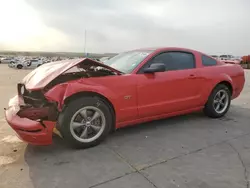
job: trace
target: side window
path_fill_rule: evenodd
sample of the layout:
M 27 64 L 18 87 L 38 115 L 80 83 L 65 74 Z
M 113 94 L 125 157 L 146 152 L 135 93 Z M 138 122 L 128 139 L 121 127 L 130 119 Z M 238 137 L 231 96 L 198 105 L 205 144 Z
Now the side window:
M 152 63 L 164 63 L 167 71 L 176 70 L 180 70 L 191 69 L 195 68 L 195 59 L 193 54 L 184 52 L 164 52 L 166 53 L 162 53 L 156 56 L 152 59 Z
M 205 66 L 212 66 L 217 65 L 217 64 L 216 60 L 213 59 L 207 56 L 203 55 L 202 56 L 202 64 Z

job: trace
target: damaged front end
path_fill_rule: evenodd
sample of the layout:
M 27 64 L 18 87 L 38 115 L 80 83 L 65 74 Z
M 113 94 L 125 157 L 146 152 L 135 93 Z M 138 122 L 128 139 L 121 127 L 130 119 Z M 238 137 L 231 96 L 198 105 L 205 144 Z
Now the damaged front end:
M 19 138 L 24 141 L 30 143 L 34 145 L 48 145 L 52 143 L 52 135 L 54 131 L 57 117 L 58 116 L 58 112 L 56 108 L 56 104 L 50 103 L 45 99 L 40 91 L 30 91 L 26 90 L 24 84 L 18 84 L 18 95 L 13 98 L 9 102 L 9 107 L 5 110 L 5 114 L 6 120 L 11 127 L 15 130 Z
M 9 101 L 9 107 L 5 111 L 5 116 L 8 123 L 16 132 L 19 138 L 34 145 L 48 145 L 52 143 L 52 136 L 53 132 L 60 136 L 59 132 L 56 128 L 57 119 L 61 110 L 58 100 L 60 91 L 53 92 L 53 96 L 47 97 L 46 93 L 56 86 L 67 82 L 93 77 L 100 77 L 121 74 L 120 72 L 94 61 L 87 59 L 82 59 L 78 60 L 73 60 L 66 62 L 63 61 L 50 64 L 45 64 L 37 68 L 28 74 L 17 86 L 18 95 L 13 98 Z
M 20 109 L 17 114 L 19 116 L 22 118 L 27 118 L 31 120 L 50 121 L 56 121 L 58 115 L 57 106 L 56 102 L 50 102 L 45 98 L 43 93 L 42 90 L 40 90 L 30 91 L 26 89 L 24 84 L 18 84 L 18 95 L 20 98 L 21 101 L 22 99 L 23 104 L 20 104 Z

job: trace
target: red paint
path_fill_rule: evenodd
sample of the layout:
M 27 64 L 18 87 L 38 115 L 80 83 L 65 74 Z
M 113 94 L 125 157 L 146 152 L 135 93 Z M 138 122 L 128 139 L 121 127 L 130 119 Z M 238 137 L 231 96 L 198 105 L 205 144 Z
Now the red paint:
M 15 100 L 15 104 L 13 101 L 11 106 L 6 110 L 5 111 L 5 116 L 6 120 L 11 127 L 16 131 L 17 135 L 21 140 L 25 141 L 34 145 L 48 145 L 52 143 L 52 135 L 53 129 L 55 125 L 55 122 L 46 121 L 42 121 L 45 126 L 45 127 L 39 122 L 25 118 L 22 118 L 17 115 L 17 113 L 19 110 L 18 104 L 19 106 L 18 100 Z M 17 99 L 16 97 L 13 99 Z
M 58 111 L 61 110 L 66 99 L 71 96 L 80 92 L 94 92 L 108 99 L 114 108 L 116 116 L 116 128 L 164 118 L 192 112 L 199 110 L 203 108 L 212 90 L 218 83 L 226 81 L 232 85 L 233 90 L 232 99 L 238 97 L 242 90 L 245 82 L 244 71 L 239 65 L 228 64 L 218 61 L 216 66 L 204 67 L 202 64 L 201 55 L 202 53 L 192 50 L 180 48 L 160 48 L 151 53 L 131 74 L 113 75 L 115 76 L 85 78 L 60 84 L 54 87 L 45 93 L 45 97 L 50 101 L 58 102 Z M 196 61 L 196 68 L 192 69 L 172 71 L 160 72 L 152 74 L 137 74 L 141 67 L 151 59 L 155 55 L 165 51 L 183 51 L 193 53 Z M 25 78 L 24 81 L 26 88 L 34 90 L 43 88 L 52 80 L 63 72 L 75 65 L 87 59 L 73 61 L 67 66 L 62 63 L 56 63 L 58 67 L 54 66 L 54 73 L 48 70 L 50 64 L 46 67 L 43 66 Z M 14 111 L 6 110 L 6 119 L 13 129 L 17 130 L 18 126 L 27 130 L 41 128 L 40 124 L 34 121 L 16 116 Z M 39 135 L 44 135 L 47 141 L 52 134 L 52 129 L 55 123 L 48 123 L 46 130 L 51 132 L 49 133 L 44 130 Z M 27 135 L 21 137 L 28 142 L 36 143 L 25 133 Z M 129 100 L 124 99 L 125 96 L 130 96 Z M 39 137 L 36 142 L 41 142 Z M 19 135 L 24 134 L 17 131 Z

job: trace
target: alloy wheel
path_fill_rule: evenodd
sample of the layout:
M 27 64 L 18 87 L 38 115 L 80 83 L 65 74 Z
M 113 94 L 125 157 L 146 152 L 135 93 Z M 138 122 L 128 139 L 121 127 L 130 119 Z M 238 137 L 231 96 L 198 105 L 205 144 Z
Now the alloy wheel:
M 99 138 L 100 136 L 103 132 L 105 128 L 106 124 L 106 120 L 103 112 L 99 109 L 93 106 L 87 106 L 80 109 L 75 113 L 71 119 L 70 126 L 70 131 L 73 137 L 77 140 L 81 142 L 86 143 L 92 142 Z
M 229 96 L 226 90 L 219 90 L 216 94 L 214 98 L 213 104 L 214 110 L 217 112 L 215 113 L 222 114 L 226 110 L 229 104 Z

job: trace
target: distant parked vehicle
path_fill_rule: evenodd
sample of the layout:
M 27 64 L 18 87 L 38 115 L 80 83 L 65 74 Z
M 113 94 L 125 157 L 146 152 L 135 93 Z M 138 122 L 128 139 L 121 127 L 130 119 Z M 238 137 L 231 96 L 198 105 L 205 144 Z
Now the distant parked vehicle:
M 222 60 L 229 60 L 233 59 L 234 56 L 232 55 L 221 55 L 218 57 Z
M 222 60 L 236 60 L 240 61 L 243 59 L 239 56 L 227 55 L 222 55 L 218 57 Z
M 16 59 L 10 58 L 1 58 L 0 61 L 0 63 L 6 63 L 7 64 L 16 62 Z
M 240 61 L 241 62 L 243 60 L 242 57 L 238 56 L 234 56 L 232 59 L 233 60 Z
M 219 59 L 219 56 L 217 55 L 212 55 L 210 56 L 216 59 Z
M 240 64 L 242 60 L 242 58 L 237 56 L 229 55 L 221 55 L 220 57 L 219 55 L 219 60 L 223 61 L 224 63 L 235 64 Z
M 97 58 L 91 58 L 92 60 L 100 62 L 99 61 L 101 60 Z
M 16 64 L 19 63 L 19 60 L 15 60 L 17 61 L 12 62 L 14 61 L 9 62 L 8 65 L 8 66 L 12 68 L 15 67 Z
M 29 60 L 27 61 L 19 61 L 16 63 L 9 64 L 9 67 L 11 67 L 19 69 L 24 69 L 22 68 L 27 69 L 33 69 L 38 67 L 43 64 L 43 61 L 41 60 Z

